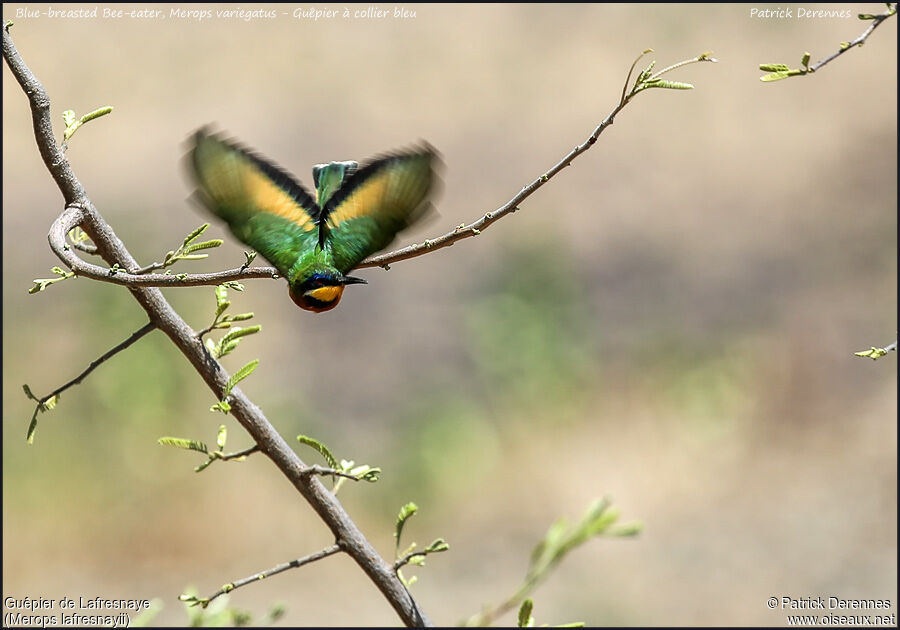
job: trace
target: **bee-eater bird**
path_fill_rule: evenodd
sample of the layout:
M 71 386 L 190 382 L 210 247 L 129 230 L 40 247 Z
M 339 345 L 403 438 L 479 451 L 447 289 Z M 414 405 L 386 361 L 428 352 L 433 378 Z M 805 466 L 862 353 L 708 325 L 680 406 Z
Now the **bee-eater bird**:
M 398 233 L 423 215 L 428 206 L 427 198 L 437 179 L 435 168 L 441 163 L 437 152 L 427 144 L 412 150 L 381 155 L 362 165 L 352 161 L 318 164 L 313 169 L 315 199 L 286 171 L 233 141 L 224 139 L 202 127 L 193 136 L 188 161 L 192 175 L 198 186 L 196 196 L 204 206 L 227 223 L 233 235 L 271 262 L 288 281 L 290 297 L 302 309 L 321 312 L 335 308 L 347 284 L 367 283 L 362 279 L 346 275 L 368 256 L 387 247 Z

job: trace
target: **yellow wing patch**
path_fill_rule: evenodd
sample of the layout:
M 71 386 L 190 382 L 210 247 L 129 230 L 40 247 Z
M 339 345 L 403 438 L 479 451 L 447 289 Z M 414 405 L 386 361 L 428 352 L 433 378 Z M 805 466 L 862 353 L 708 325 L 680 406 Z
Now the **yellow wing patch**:
M 314 200 L 290 174 L 232 141 L 224 140 L 201 129 L 195 135 L 195 146 L 191 154 L 194 169 L 201 187 L 216 206 L 212 210 L 230 222 L 235 217 L 246 212 L 252 214 L 264 212 L 289 220 L 306 232 L 317 229 L 315 218 L 319 212 Z
M 391 173 L 382 171 L 368 179 L 349 196 L 334 210 L 327 217 L 329 226 L 335 228 L 345 221 L 362 216 L 367 216 L 380 209 L 382 199 L 386 197 L 390 185 Z
M 265 212 L 288 219 L 298 225 L 305 231 L 312 231 L 317 226 L 310 216 L 290 195 L 262 173 L 250 164 L 245 162 L 243 181 L 246 193 L 249 195 L 251 204 Z
M 326 214 L 328 226 L 336 229 L 342 222 L 361 217 L 404 219 L 422 203 L 432 184 L 431 160 L 436 156 L 430 152 L 400 155 L 380 160 L 376 171 L 367 173 L 363 168 L 349 184 L 350 190 L 344 195 L 337 193 L 336 205 Z

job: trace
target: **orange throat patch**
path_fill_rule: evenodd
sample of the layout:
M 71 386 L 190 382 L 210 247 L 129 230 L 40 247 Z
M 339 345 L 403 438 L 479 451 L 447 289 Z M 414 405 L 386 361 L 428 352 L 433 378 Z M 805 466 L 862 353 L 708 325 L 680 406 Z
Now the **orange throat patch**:
M 308 291 L 300 296 L 291 293 L 292 300 L 301 308 L 315 312 L 323 312 L 334 308 L 340 300 L 345 287 L 342 284 L 337 286 L 324 286 Z

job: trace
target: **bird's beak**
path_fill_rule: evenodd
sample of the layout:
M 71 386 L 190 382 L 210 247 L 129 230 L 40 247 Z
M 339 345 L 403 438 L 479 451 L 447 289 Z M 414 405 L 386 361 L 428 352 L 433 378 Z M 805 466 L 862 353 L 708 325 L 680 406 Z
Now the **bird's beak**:
M 367 284 L 367 281 L 361 278 L 354 277 L 348 276 L 342 276 L 341 283 L 345 285 L 350 284 Z

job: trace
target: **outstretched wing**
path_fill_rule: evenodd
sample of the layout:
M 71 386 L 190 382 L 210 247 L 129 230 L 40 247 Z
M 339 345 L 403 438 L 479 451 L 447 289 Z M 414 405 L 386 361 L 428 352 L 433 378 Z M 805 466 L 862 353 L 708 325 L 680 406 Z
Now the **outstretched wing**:
M 330 242 L 334 264 L 342 273 L 346 273 L 372 254 L 388 246 L 396 234 L 420 217 L 428 206 L 426 200 L 437 179 L 434 169 L 439 162 L 439 156 L 433 148 L 427 145 L 413 151 L 380 156 L 356 171 L 329 200 L 322 210 L 322 217 L 325 242 Z
M 203 205 L 226 222 L 237 238 L 260 253 L 286 276 L 303 252 L 314 247 L 317 238 L 320 209 L 312 197 L 290 174 L 234 142 L 222 139 L 203 128 L 194 133 L 189 159 L 193 176 L 198 185 L 197 196 Z

